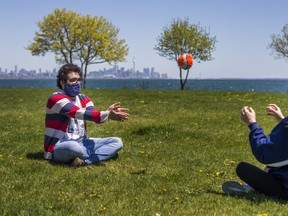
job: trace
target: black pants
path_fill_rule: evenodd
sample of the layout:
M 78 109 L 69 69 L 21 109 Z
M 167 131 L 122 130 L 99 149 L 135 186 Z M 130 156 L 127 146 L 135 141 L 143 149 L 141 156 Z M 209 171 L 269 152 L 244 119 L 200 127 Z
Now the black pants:
M 249 185 L 254 189 L 259 192 L 267 195 L 286 200 L 288 200 L 288 191 L 283 185 L 281 179 L 259 168 L 248 163 L 242 162 L 240 162 L 236 168 L 236 173 L 240 179 Z

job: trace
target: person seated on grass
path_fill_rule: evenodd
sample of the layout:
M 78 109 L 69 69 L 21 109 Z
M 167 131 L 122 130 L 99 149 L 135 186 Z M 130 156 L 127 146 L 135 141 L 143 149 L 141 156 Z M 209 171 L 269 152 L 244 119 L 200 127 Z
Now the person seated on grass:
M 47 102 L 46 108 L 44 150 L 44 158 L 49 159 L 55 162 L 68 163 L 75 167 L 93 164 L 101 161 L 105 161 L 118 156 L 118 152 L 122 149 L 123 144 L 120 138 L 116 137 L 100 138 L 89 138 L 86 128 L 86 121 L 91 121 L 100 124 L 109 120 L 124 121 L 128 120 L 128 108 L 120 108 L 120 102 L 114 103 L 106 111 L 100 111 L 96 110 L 92 101 L 85 95 L 80 93 L 81 89 L 81 83 L 82 71 L 77 65 L 71 64 L 66 64 L 61 67 L 57 76 L 57 86 L 59 87 L 59 91 L 52 94 L 49 98 Z
M 227 194 L 232 195 L 240 195 L 254 191 L 260 192 L 269 196 L 281 199 L 288 200 L 288 117 L 284 118 L 280 108 L 275 104 L 269 104 L 266 108 L 267 114 L 274 116 L 278 123 L 268 136 L 265 135 L 263 129 L 259 127 L 256 121 L 256 114 L 252 107 L 243 106 L 241 113 L 241 119 L 246 123 L 250 130 L 249 139 L 252 152 L 255 157 L 258 161 L 267 167 L 263 170 L 245 162 L 240 162 L 236 168 L 236 173 L 240 179 L 245 183 L 243 184 L 233 181 L 225 182 L 222 186 L 223 191 Z

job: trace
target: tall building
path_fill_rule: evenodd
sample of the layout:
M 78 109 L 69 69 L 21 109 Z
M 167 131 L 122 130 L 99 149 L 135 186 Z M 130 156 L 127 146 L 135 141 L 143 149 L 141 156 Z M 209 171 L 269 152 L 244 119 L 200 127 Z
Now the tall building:
M 17 65 L 15 65 L 14 74 L 18 74 L 16 73 L 18 72 Z
M 133 77 L 137 76 L 136 75 L 135 66 L 135 57 L 133 57 Z

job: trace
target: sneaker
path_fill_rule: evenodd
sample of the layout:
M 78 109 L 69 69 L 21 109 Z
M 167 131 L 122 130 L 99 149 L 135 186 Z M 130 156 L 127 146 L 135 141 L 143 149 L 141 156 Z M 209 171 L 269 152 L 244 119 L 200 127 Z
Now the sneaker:
M 245 183 L 241 185 L 245 188 L 245 189 L 247 192 L 248 193 L 255 191 L 251 186 Z
M 71 166 L 73 167 L 77 167 L 84 166 L 86 164 L 85 161 L 78 157 L 77 157 L 72 161 Z
M 252 188 L 247 184 L 241 184 L 235 181 L 227 181 L 222 185 L 222 189 L 225 194 L 232 195 L 241 195 L 249 193 L 255 190 Z

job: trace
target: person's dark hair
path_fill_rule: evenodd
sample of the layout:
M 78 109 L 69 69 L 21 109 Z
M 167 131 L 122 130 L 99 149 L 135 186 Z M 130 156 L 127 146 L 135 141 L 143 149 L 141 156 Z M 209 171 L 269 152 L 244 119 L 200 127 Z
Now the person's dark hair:
M 57 87 L 58 85 L 59 89 L 63 89 L 62 88 L 60 81 L 68 82 L 67 81 L 67 74 L 71 72 L 75 72 L 79 74 L 80 77 L 82 77 L 82 73 L 81 68 L 74 64 L 69 63 L 64 65 L 59 69 L 57 77 Z

